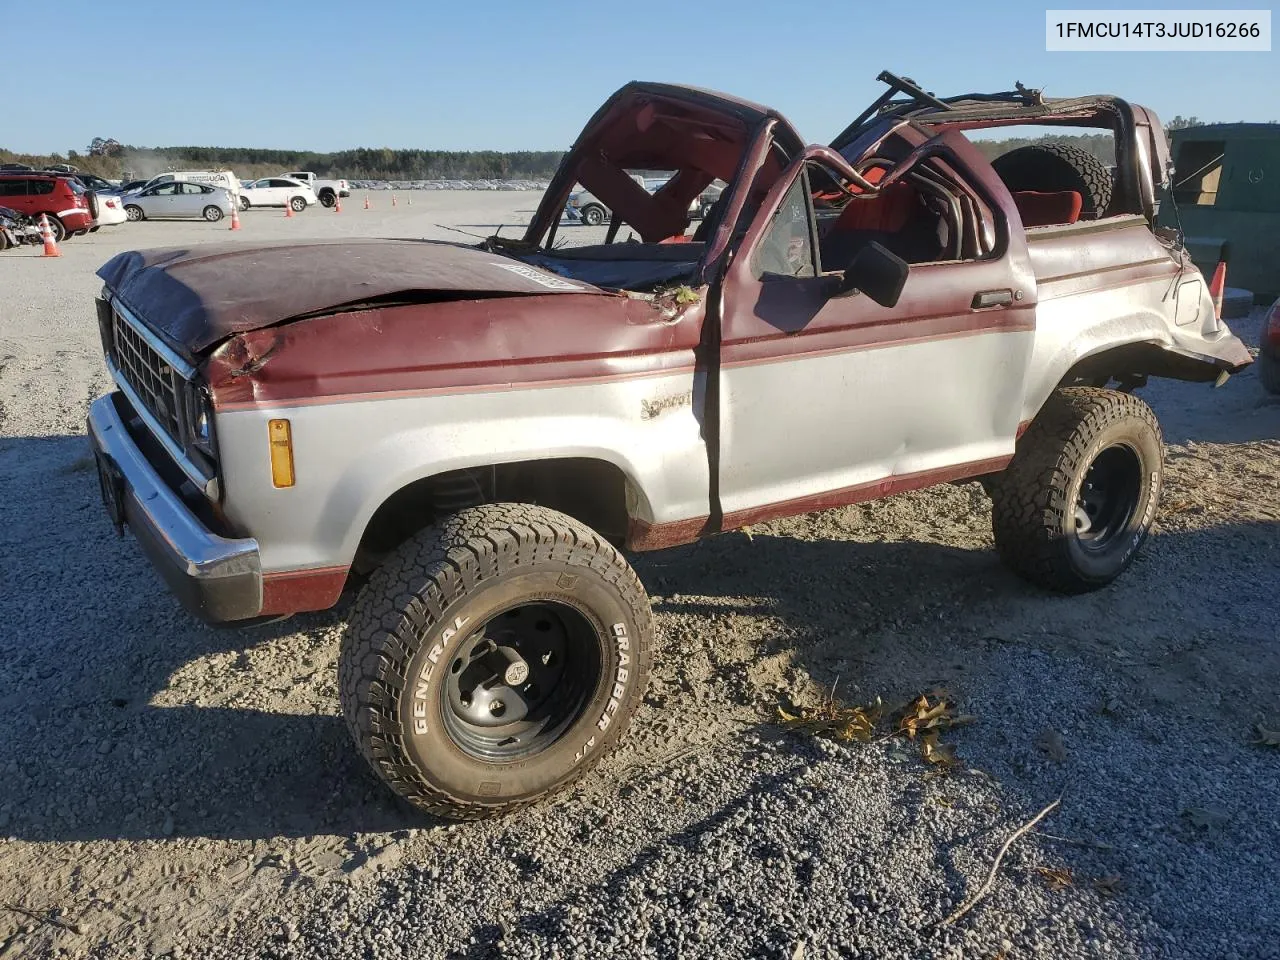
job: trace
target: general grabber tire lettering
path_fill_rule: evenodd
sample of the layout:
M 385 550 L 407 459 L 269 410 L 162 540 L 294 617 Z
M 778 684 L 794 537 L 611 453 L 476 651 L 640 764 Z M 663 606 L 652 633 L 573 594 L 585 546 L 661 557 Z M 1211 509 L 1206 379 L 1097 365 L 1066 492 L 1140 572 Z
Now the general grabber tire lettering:
M 458 819 L 472 819 L 510 811 L 563 788 L 580 777 L 618 742 L 643 696 L 652 657 L 652 619 L 647 595 L 633 570 L 609 543 L 573 518 L 540 506 L 494 503 L 463 510 L 406 542 L 370 579 L 359 596 L 340 652 L 340 696 L 345 720 L 364 758 L 396 793 L 423 810 Z
M 1156 416 L 1143 401 L 1127 393 L 1095 387 L 1068 387 L 1055 391 L 1019 442 L 1011 464 L 991 485 L 994 535 L 998 552 L 1007 566 L 1030 582 L 1061 593 L 1076 594 L 1096 589 L 1110 583 L 1128 567 L 1150 530 L 1159 503 L 1163 464 L 1163 442 Z

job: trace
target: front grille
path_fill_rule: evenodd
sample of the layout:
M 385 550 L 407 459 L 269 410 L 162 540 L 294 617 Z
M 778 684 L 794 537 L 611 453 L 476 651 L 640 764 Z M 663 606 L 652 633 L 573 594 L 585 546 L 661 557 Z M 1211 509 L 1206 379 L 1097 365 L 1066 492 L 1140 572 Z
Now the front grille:
M 122 377 L 173 441 L 181 446 L 182 440 L 180 421 L 180 399 L 183 381 L 181 377 L 129 322 L 123 319 L 118 311 L 113 311 L 113 340 L 115 365 Z

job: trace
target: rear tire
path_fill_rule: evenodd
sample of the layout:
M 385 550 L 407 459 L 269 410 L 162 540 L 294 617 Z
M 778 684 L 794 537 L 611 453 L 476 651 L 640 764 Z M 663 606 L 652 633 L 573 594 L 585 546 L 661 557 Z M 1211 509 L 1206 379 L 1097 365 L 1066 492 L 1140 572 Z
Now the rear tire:
M 603 223 L 606 218 L 604 208 L 596 204 L 590 204 L 583 208 L 581 212 L 582 220 L 585 225 L 594 227 Z
M 46 215 L 49 226 L 53 236 L 54 241 L 59 244 L 68 239 L 68 233 L 64 225 L 60 219 L 53 215 Z M 38 216 L 36 220 L 38 226 Z
M 320 193 L 318 198 L 323 206 L 327 208 L 332 208 L 336 203 L 336 194 L 331 190 L 325 190 Z
M 290 199 L 289 204 L 293 211 L 296 213 L 304 211 L 307 205 L 305 200 L 301 197 L 294 197 Z
M 145 213 L 138 205 L 125 205 L 125 211 L 127 219 L 132 222 L 138 222 L 145 219 Z
M 241 195 L 239 201 L 241 212 L 250 210 L 251 203 L 248 197 Z
M 1105 215 L 1113 194 L 1113 180 L 1109 169 L 1100 159 L 1077 147 L 1065 144 L 1050 143 L 1029 145 L 1012 150 L 992 160 L 992 166 L 1000 178 L 1011 191 L 1027 190 L 1038 191 L 1072 190 L 1080 193 L 1082 200 L 1081 219 L 1094 219 Z
M 361 752 L 377 774 L 401 797 L 423 810 L 458 819 L 472 819 L 511 811 L 562 789 L 579 778 L 615 745 L 642 699 L 651 659 L 652 621 L 647 597 L 635 573 L 611 545 L 574 519 L 543 507 L 520 504 L 492 504 L 465 509 L 412 538 L 375 572 L 358 597 L 339 659 L 339 688 L 344 718 Z
M 218 206 L 210 205 L 204 208 L 203 217 L 207 222 L 215 223 L 221 220 L 224 216 L 223 212 Z
M 1028 581 L 1060 593 L 1077 594 L 1104 587 L 1127 569 L 1150 530 L 1160 498 L 1163 463 L 1163 442 L 1156 416 L 1145 403 L 1133 395 L 1095 387 L 1067 387 L 1054 392 L 1020 441 L 1010 466 L 991 482 L 994 537 L 1003 563 Z

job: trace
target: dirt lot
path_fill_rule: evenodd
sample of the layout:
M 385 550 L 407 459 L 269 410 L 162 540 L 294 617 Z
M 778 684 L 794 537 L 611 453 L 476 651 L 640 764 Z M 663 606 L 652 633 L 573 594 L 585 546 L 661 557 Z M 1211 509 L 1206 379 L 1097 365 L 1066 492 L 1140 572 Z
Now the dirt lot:
M 0 834 L 0 957 L 195 957 L 1005 957 L 1279 957 L 1280 748 L 1254 744 L 1256 724 L 1280 730 L 1280 403 L 1266 398 L 1251 371 L 1221 387 L 1162 383 L 1144 392 L 1163 420 L 1170 453 L 1163 516 L 1139 563 L 1114 587 L 1080 599 L 1045 595 L 1004 572 L 991 549 L 988 502 L 978 485 L 950 486 L 768 525 L 634 561 L 658 611 L 659 651 L 650 695 L 622 750 L 566 797 L 502 821 L 454 827 L 425 819 L 391 799 L 350 746 L 336 707 L 335 664 L 343 623 L 340 611 L 242 632 L 205 629 L 177 609 L 130 539 L 117 540 L 103 514 L 82 430 L 87 401 L 108 389 L 93 318 L 94 270 L 111 254 L 131 247 L 341 235 L 457 237 L 436 223 L 480 234 L 528 219 L 534 194 L 417 194 L 392 210 L 384 192 L 367 212 L 355 196 L 342 211 L 250 211 L 239 234 L 205 223 L 133 223 L 65 243 L 61 260 L 0 253 Z M 895 703 L 941 684 L 977 723 L 948 734 L 962 765 L 946 774 L 896 737 L 842 745 L 784 729 L 772 722 L 779 699 L 815 704 L 832 689 L 848 701 Z M 989 896 L 953 926 L 936 924 L 980 887 L 1008 833 L 1061 794 L 1061 807 L 1009 851 Z M 1236 328 L 1256 344 L 1259 314 Z

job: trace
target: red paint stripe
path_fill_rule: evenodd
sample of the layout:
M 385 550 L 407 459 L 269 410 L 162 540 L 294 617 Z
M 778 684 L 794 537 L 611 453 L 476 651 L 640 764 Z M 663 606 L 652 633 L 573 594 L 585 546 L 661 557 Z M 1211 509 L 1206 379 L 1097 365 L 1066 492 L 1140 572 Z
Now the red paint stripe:
M 496 392 L 506 392 L 572 386 L 589 386 L 643 379 L 657 379 L 669 376 L 692 375 L 696 370 L 695 365 L 685 365 L 636 372 L 519 382 L 513 381 L 502 383 L 479 383 L 467 385 L 381 390 L 293 397 L 283 396 L 244 401 L 214 402 L 217 412 L 227 412 L 255 409 L 310 406 L 337 403 Z
M 771 520 L 836 508 L 947 482 L 981 476 L 1003 470 L 1013 457 L 1003 456 L 887 478 L 789 500 L 748 508 L 725 515 L 722 528 L 727 531 Z M 652 525 L 644 520 L 633 519 L 630 523 L 627 540 L 628 548 L 637 551 L 662 549 L 692 542 L 709 533 L 707 516 Z
M 900 475 L 794 499 L 745 509 L 724 515 L 724 530 L 735 529 L 756 523 L 848 505 L 951 481 L 997 472 L 1007 466 L 1012 457 L 1005 456 Z

